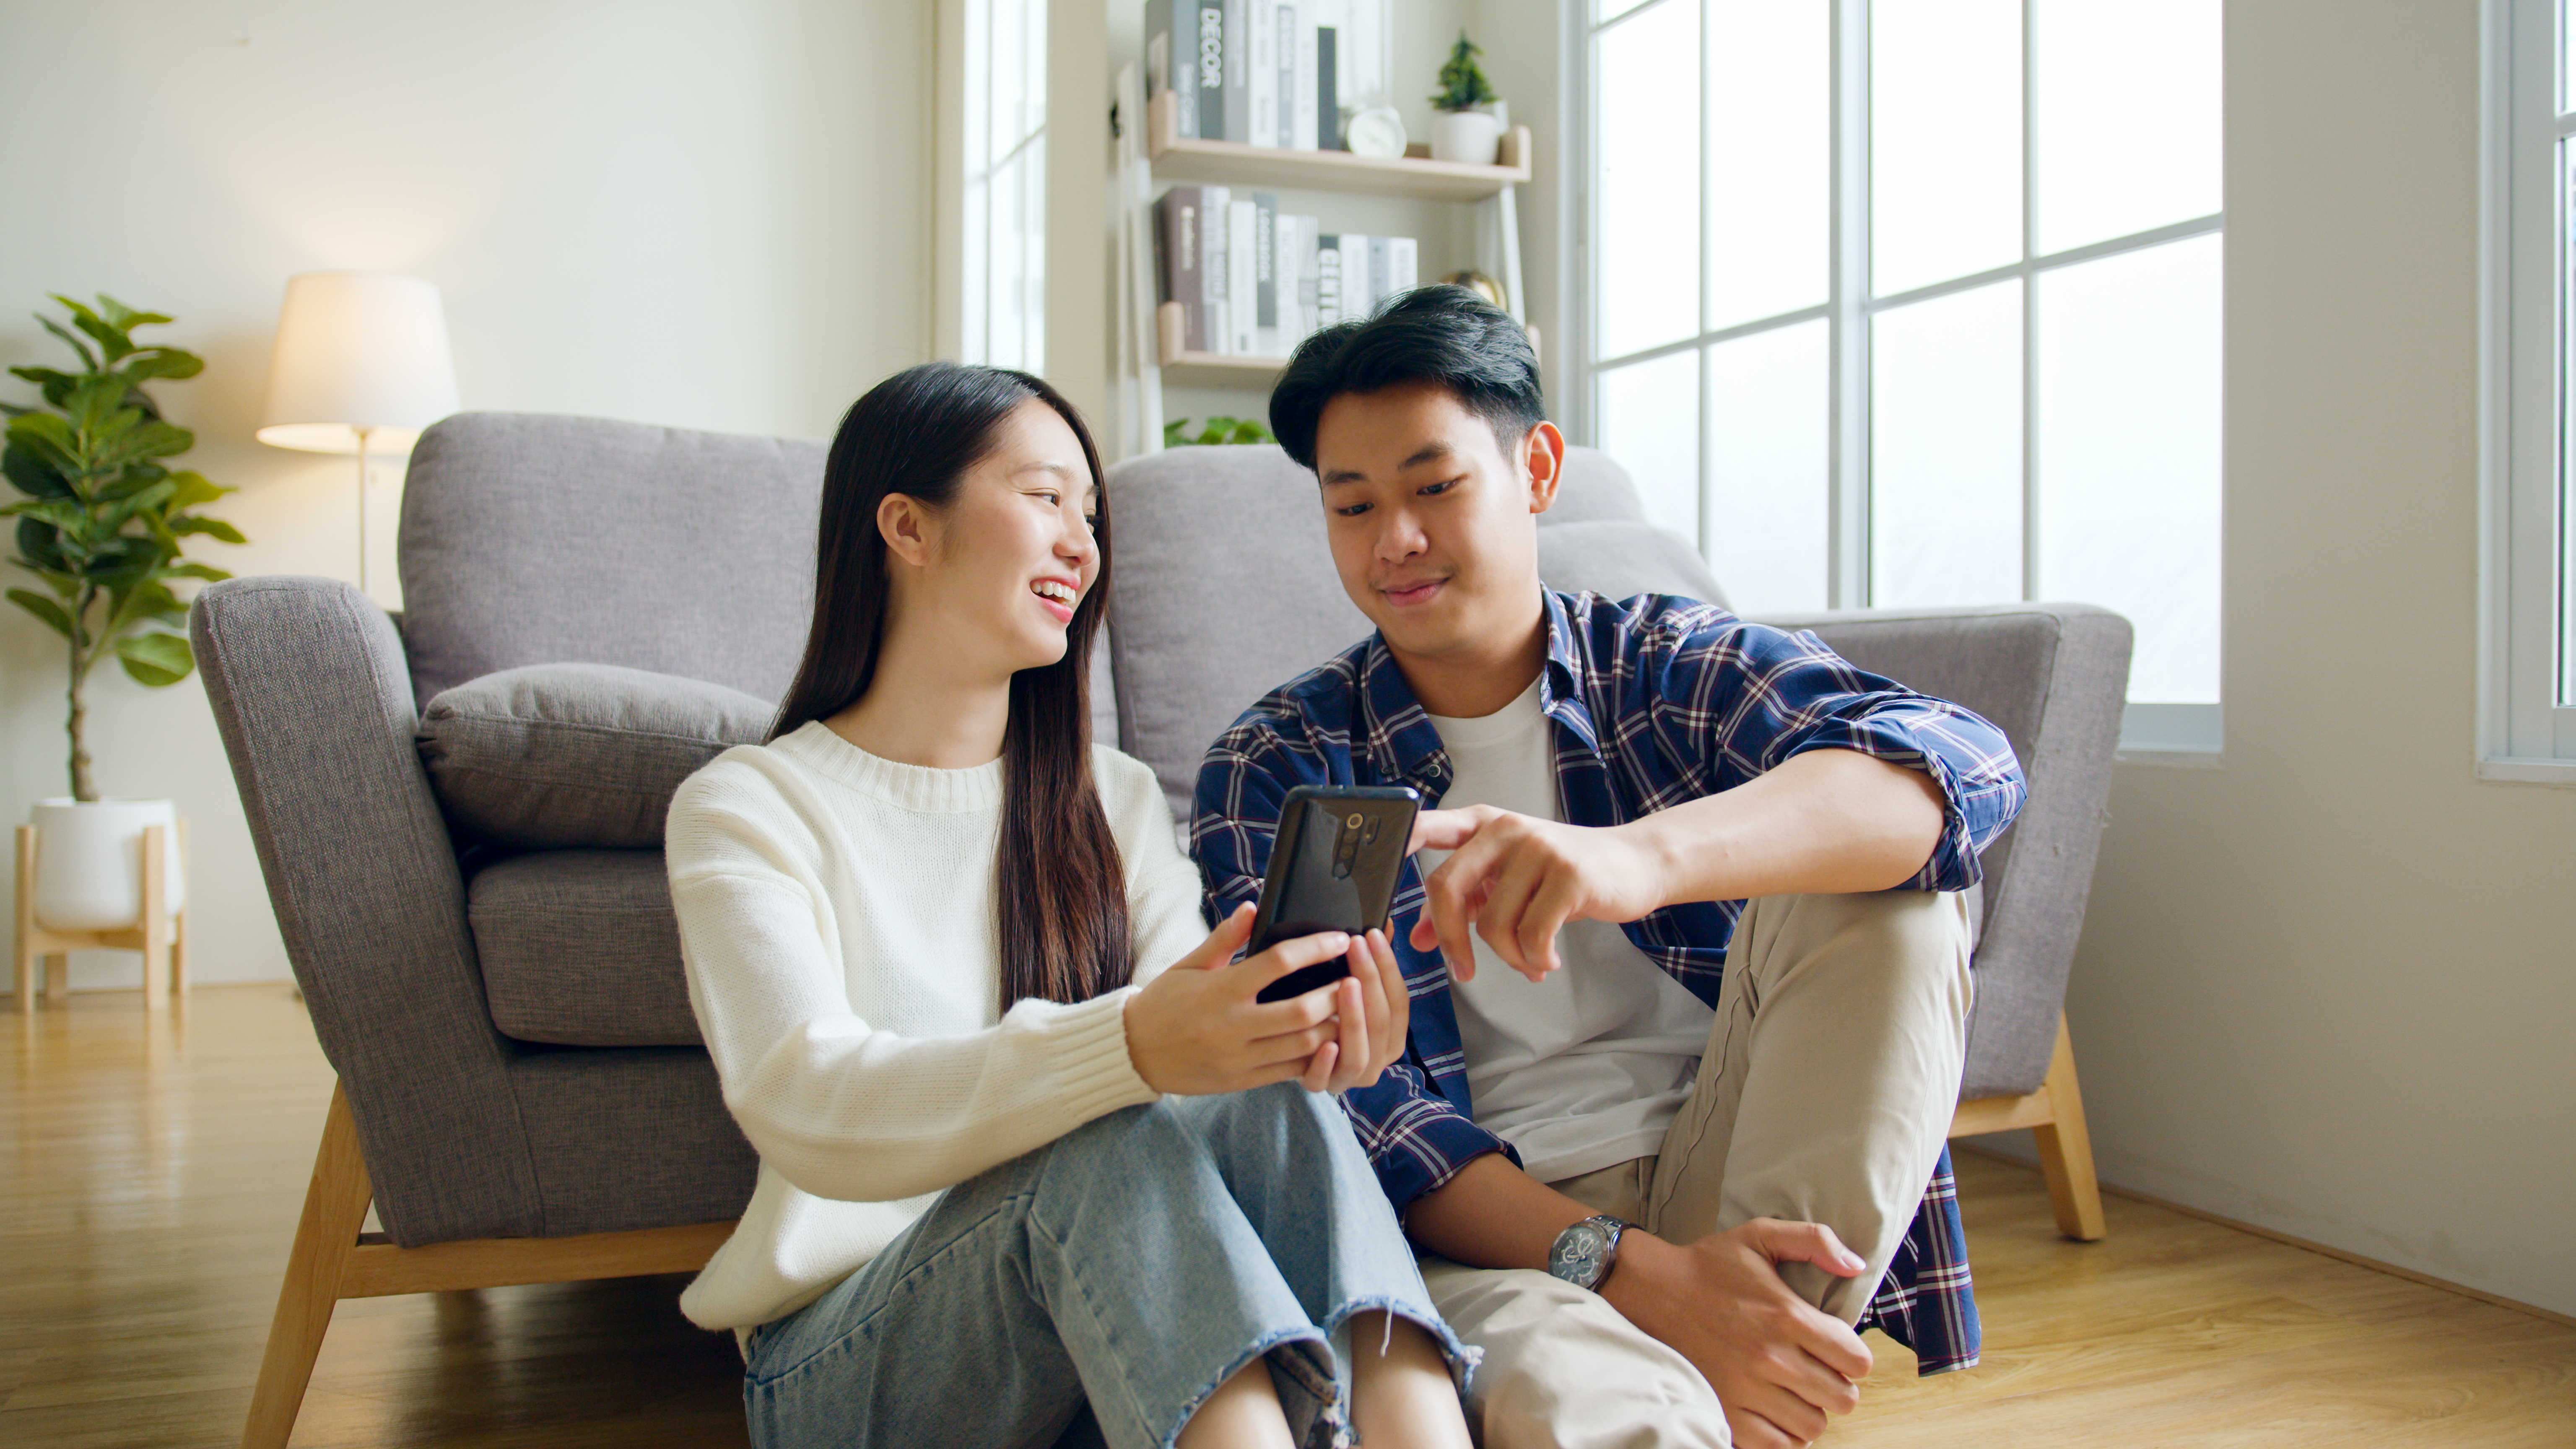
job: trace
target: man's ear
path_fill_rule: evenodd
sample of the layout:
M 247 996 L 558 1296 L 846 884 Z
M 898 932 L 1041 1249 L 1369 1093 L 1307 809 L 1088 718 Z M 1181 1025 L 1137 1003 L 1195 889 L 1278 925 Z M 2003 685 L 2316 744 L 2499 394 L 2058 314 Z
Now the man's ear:
M 875 515 L 878 529 L 893 559 L 917 567 L 927 566 L 934 554 L 933 523 L 928 513 L 918 500 L 908 495 L 890 492 L 881 499 Z
M 1566 445 L 1561 433 L 1553 423 L 1542 420 L 1531 428 L 1521 443 L 1521 461 L 1530 491 L 1531 514 L 1545 513 L 1553 504 L 1562 480 Z

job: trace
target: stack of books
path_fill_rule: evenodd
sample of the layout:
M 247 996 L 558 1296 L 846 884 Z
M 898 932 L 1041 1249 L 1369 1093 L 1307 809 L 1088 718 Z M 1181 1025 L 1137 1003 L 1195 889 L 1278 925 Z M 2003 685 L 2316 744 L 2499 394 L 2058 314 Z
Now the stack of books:
M 1156 203 L 1156 240 L 1160 301 L 1181 308 L 1186 351 L 1282 359 L 1312 331 L 1367 314 L 1380 300 L 1415 287 L 1419 248 L 1414 238 L 1321 233 L 1315 217 L 1279 214 L 1275 194 L 1260 192 L 1238 195 L 1229 187 L 1184 185 L 1170 188 Z
M 1148 0 L 1145 33 L 1148 94 L 1174 93 L 1178 135 L 1294 150 L 1341 150 L 1342 108 L 1384 98 L 1389 0 Z

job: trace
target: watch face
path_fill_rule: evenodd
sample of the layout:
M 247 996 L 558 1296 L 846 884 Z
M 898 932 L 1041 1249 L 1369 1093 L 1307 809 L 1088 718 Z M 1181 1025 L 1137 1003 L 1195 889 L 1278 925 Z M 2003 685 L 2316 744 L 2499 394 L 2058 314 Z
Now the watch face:
M 1587 1221 L 1572 1226 L 1561 1235 L 1552 1253 L 1551 1272 L 1556 1276 L 1579 1285 L 1589 1286 L 1600 1278 L 1609 1241 L 1608 1235 L 1595 1224 Z

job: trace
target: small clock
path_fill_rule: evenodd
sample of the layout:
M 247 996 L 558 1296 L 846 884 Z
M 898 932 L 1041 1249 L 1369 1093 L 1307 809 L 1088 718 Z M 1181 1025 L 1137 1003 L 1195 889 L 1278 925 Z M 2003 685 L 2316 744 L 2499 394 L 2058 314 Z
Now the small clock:
M 1392 106 L 1373 106 L 1357 111 L 1345 124 L 1344 135 L 1346 147 L 1353 155 L 1383 159 L 1401 158 L 1408 142 L 1401 114 Z

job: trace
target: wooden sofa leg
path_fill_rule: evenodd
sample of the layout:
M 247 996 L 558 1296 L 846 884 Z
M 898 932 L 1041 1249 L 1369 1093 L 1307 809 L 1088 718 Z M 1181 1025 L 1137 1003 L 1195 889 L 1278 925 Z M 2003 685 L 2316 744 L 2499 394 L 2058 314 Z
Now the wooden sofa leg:
M 289 1438 L 371 1202 L 371 1186 L 345 1094 L 335 1085 L 313 1172 L 241 1442 L 244 1449 L 283 1449 Z
M 2081 1241 L 2099 1241 L 2106 1233 L 2105 1219 L 2068 1031 L 2062 1013 L 2056 1046 L 2043 1091 L 2050 1099 L 2054 1121 L 2033 1126 L 2036 1147 L 2058 1227 L 2066 1236 Z

